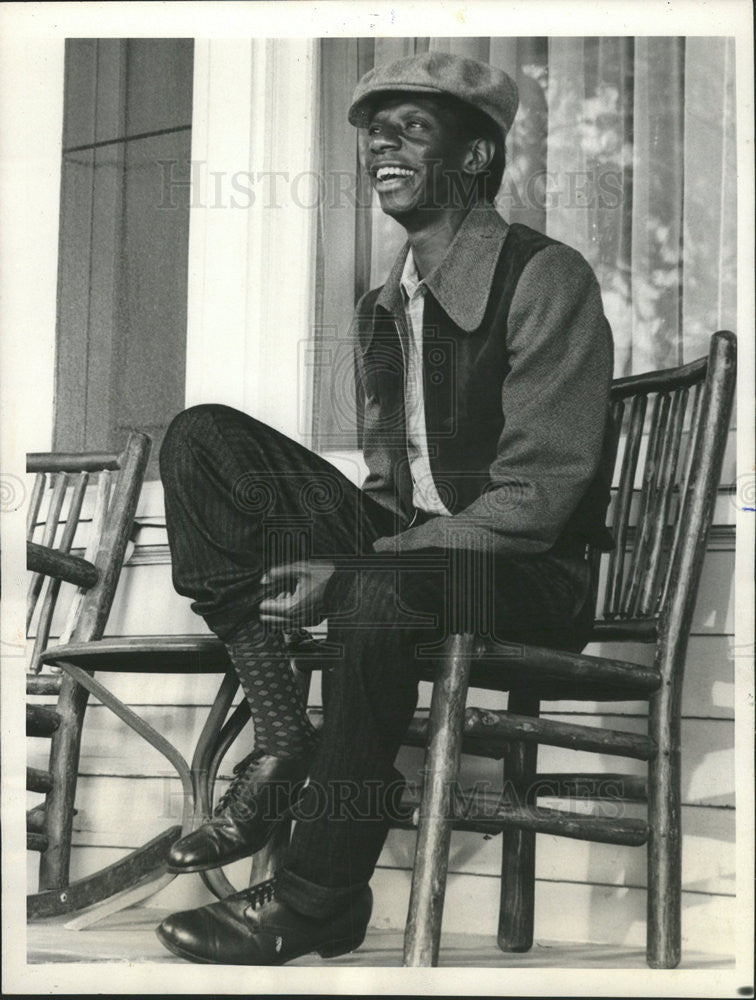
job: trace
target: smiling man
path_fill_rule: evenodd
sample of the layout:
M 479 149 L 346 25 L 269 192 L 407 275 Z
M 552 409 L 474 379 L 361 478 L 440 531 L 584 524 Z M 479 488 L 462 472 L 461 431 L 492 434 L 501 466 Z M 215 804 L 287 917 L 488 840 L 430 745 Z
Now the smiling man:
M 287 815 L 298 819 L 282 869 L 275 878 L 209 906 L 172 915 L 157 930 L 165 946 L 181 957 L 201 962 L 270 966 L 316 950 L 326 958 L 357 948 L 364 938 L 373 903 L 369 884 L 404 784 L 393 762 L 416 708 L 419 668 L 452 627 L 475 627 L 503 640 L 581 650 L 587 638 L 591 614 L 586 546 L 607 544 L 604 516 L 609 491 L 598 472 L 607 419 L 613 348 L 595 277 L 579 253 L 521 225 L 507 225 L 492 205 L 504 171 L 504 141 L 517 109 L 517 87 L 503 71 L 465 59 L 432 52 L 377 68 L 359 81 L 348 118 L 359 130 L 360 155 L 383 209 L 405 228 L 408 240 L 383 286 L 366 294 L 356 308 L 354 339 L 367 478 L 360 491 L 323 460 L 252 417 L 223 406 L 196 406 L 175 418 L 160 454 L 175 585 L 225 643 L 251 708 L 256 742 L 209 821 L 173 846 L 169 862 L 174 872 L 202 871 L 257 852 Z M 324 717 L 321 733 L 314 731 L 298 696 L 282 633 L 328 617 L 329 661 L 323 675 Z M 460 559 L 473 565 L 474 589 L 450 598 Z M 312 485 L 324 487 L 317 502 L 306 502 Z

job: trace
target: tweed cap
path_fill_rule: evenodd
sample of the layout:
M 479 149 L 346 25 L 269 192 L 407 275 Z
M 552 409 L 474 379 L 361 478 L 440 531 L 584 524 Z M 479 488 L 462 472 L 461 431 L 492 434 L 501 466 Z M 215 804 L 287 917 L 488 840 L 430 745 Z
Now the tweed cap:
M 405 92 L 423 94 L 449 94 L 485 113 L 497 124 L 505 137 L 517 112 L 519 100 L 517 86 L 505 72 L 492 66 L 470 59 L 439 52 L 429 52 L 376 67 L 365 74 L 357 84 L 348 113 L 348 122 L 358 127 L 366 127 L 377 96 L 384 92 Z

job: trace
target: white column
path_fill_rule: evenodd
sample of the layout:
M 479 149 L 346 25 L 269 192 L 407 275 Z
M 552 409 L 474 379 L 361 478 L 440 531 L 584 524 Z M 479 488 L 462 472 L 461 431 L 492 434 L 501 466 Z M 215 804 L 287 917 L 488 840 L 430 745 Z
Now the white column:
M 186 403 L 223 402 L 240 408 L 302 441 L 307 434 L 304 350 L 311 331 L 318 188 L 315 155 L 317 47 L 313 39 L 256 39 L 196 41 L 195 56 L 190 232 Z

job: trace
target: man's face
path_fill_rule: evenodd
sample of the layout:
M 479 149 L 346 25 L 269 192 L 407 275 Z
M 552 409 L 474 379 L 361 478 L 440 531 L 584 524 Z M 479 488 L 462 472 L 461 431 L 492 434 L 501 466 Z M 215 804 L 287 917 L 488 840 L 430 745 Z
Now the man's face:
M 423 210 L 443 210 L 454 207 L 453 193 L 460 190 L 452 175 L 460 175 L 464 151 L 451 115 L 432 97 L 406 95 L 387 100 L 376 105 L 366 129 L 361 132 L 360 153 L 363 164 L 379 197 L 382 210 L 400 222 Z

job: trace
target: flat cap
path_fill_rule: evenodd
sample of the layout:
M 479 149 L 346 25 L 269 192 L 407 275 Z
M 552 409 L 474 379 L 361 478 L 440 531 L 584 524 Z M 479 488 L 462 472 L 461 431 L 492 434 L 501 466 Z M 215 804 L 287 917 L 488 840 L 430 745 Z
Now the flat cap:
M 365 74 L 357 84 L 348 113 L 348 122 L 358 127 L 366 127 L 377 96 L 384 92 L 406 92 L 424 94 L 449 94 L 488 115 L 500 127 L 505 137 L 517 112 L 519 100 L 517 87 L 513 80 L 502 70 L 474 60 L 440 52 L 429 52 L 376 67 Z

